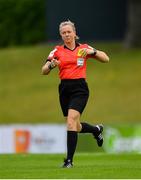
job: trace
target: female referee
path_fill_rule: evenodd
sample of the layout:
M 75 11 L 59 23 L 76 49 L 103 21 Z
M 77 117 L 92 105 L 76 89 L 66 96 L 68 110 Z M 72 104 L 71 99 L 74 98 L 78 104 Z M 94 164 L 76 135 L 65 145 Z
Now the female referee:
M 55 67 L 59 67 L 59 76 L 61 81 L 59 85 L 59 94 L 60 104 L 65 118 L 67 123 L 67 156 L 64 162 L 62 167 L 69 168 L 73 167 L 73 158 L 77 144 L 78 133 L 91 133 L 97 141 L 98 146 L 102 146 L 103 142 L 102 132 L 103 130 L 103 125 L 98 125 L 94 126 L 84 122 L 80 124 L 80 117 L 87 103 L 89 95 L 89 91 L 88 86 L 86 80 L 86 63 L 88 58 L 93 58 L 99 61 L 104 63 L 109 62 L 109 58 L 104 51 L 97 50 L 92 47 L 87 44 L 81 44 L 76 41 L 78 38 L 75 27 L 74 23 L 69 20 L 61 23 L 60 22 L 59 31 L 63 41 L 63 45 L 59 45 L 54 48 L 50 53 L 45 63 L 42 68 L 42 75 L 48 75 Z

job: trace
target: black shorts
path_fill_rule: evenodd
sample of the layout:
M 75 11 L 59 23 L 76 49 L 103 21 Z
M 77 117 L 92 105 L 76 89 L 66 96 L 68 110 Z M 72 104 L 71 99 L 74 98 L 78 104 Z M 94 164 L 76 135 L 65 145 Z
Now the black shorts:
M 82 113 L 87 103 L 89 95 L 89 91 L 87 83 L 85 80 L 86 79 L 80 78 L 82 79 L 69 79 L 61 80 L 61 83 L 59 85 L 59 97 L 60 103 L 64 116 L 68 116 L 68 110 L 70 109 L 74 109 L 81 113 Z

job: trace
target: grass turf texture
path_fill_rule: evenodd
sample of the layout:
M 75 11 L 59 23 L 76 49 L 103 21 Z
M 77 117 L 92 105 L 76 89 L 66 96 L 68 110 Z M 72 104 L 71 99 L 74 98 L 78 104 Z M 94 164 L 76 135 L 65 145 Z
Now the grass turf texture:
M 93 179 L 97 178 L 98 179 L 108 179 L 112 178 L 112 179 L 116 178 L 120 179 L 124 178 L 130 179 L 141 178 L 141 155 L 131 154 L 109 155 L 101 153 L 97 154 L 76 154 L 75 159 L 75 163 L 74 168 L 70 169 L 66 169 L 60 168 L 63 157 L 63 155 L 48 155 L 46 154 L 42 155 L 38 154 L 38 155 L 34 154 L 8 155 L 0 155 L 1 162 L 0 165 L 0 179 L 6 178 L 21 179 L 36 178 L 40 179 L 44 178 L 49 179 L 47 178 L 62 179 L 81 179 L 86 178 Z
M 64 123 L 63 116 L 59 105 L 58 94 L 58 85 L 59 81 L 58 74 L 58 70 L 54 69 L 48 77 L 41 75 L 41 67 L 48 54 L 55 45 L 47 45 L 45 46 L 37 46 L 0 49 L 0 122 L 1 124 L 10 123 Z M 110 62 L 107 64 L 102 64 L 92 59 L 88 59 L 87 78 L 90 90 L 90 97 L 85 110 L 82 116 L 82 120 L 88 121 L 92 123 L 100 123 L 125 122 L 139 122 L 141 118 L 141 108 L 140 104 L 141 94 L 141 69 L 140 71 L 141 63 L 141 49 L 124 50 L 121 44 L 111 43 L 107 44 L 97 43 L 94 45 L 92 44 L 95 48 L 103 50 L 107 52 L 110 58 Z

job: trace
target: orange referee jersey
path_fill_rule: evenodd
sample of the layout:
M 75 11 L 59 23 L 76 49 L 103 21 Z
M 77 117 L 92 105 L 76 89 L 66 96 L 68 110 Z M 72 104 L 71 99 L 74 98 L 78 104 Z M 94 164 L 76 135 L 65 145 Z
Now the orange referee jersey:
M 93 48 L 86 44 L 80 44 L 76 43 L 76 46 L 74 50 L 72 50 L 68 49 L 65 45 L 58 46 L 57 45 L 53 51 L 51 51 L 48 57 L 48 60 L 55 58 L 60 61 L 59 68 L 59 75 L 60 79 L 74 79 L 85 78 L 86 80 L 86 60 L 91 57 L 95 57 L 92 55 L 88 55 L 85 57 L 81 57 L 80 50 L 83 48 Z

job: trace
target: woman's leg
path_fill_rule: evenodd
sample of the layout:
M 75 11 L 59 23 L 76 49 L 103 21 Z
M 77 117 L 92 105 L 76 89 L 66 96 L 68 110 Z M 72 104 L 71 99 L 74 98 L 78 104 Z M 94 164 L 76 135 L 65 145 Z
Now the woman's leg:
M 69 109 L 68 111 L 67 122 L 67 157 L 65 161 L 64 167 L 65 167 L 69 166 L 68 167 L 72 165 L 73 157 L 76 149 L 77 143 L 77 135 L 78 137 L 77 130 L 77 125 L 80 120 L 80 113 L 77 111 L 73 109 Z
M 103 125 L 98 125 L 94 126 L 85 122 L 79 123 L 81 122 L 78 122 L 77 127 L 79 133 L 92 133 L 92 134 L 97 141 L 98 146 L 102 146 L 103 142 L 102 132 L 103 130 Z

